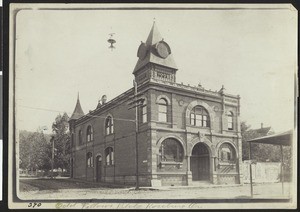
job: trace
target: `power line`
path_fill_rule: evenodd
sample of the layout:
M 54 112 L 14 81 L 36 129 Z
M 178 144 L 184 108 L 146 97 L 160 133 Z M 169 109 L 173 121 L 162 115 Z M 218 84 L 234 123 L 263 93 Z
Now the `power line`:
M 69 112 L 62 111 L 56 110 L 46 108 L 34 107 L 21 105 L 17 105 L 24 108 L 29 108 L 29 109 L 45 111 L 60 113 L 67 113 L 68 115 L 72 115 L 73 113 Z M 181 113 L 179 112 L 174 112 L 173 110 L 171 117 L 182 118 L 184 114 L 184 119 L 185 117 L 185 112 Z M 86 116 L 94 118 L 101 118 L 105 119 L 108 117 L 106 116 L 95 115 L 87 114 L 83 116 Z M 137 121 L 133 119 L 129 119 L 115 118 L 116 117 L 112 118 L 115 120 L 126 121 L 135 122 Z M 212 121 L 210 118 L 210 123 L 220 123 L 216 121 Z M 76 113 L 74 113 L 74 114 L 78 114 Z M 81 115 L 80 113 L 79 115 Z M 179 115 L 176 115 L 177 114 Z
M 22 107 L 27 108 L 35 110 L 49 111 L 51 112 L 62 113 L 66 113 L 70 115 L 72 115 L 72 113 L 63 111 L 54 110 L 45 108 L 33 107 L 21 105 L 18 106 Z M 85 116 L 97 118 L 101 118 L 105 119 L 108 117 L 106 116 L 101 116 L 95 115 L 85 114 L 87 115 L 83 115 Z M 130 121 L 135 122 L 135 120 L 131 119 L 114 118 L 112 118 L 115 120 L 126 121 Z M 78 113 L 73 113 L 76 114 Z

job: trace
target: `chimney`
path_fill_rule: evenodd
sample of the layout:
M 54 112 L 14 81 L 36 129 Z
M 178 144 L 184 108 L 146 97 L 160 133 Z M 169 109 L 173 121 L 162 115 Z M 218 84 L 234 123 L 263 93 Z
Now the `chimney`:
M 263 123 L 261 123 L 261 130 L 263 127 Z
M 107 98 L 107 96 L 105 95 L 103 95 L 101 99 L 103 105 L 104 103 L 105 105 Z

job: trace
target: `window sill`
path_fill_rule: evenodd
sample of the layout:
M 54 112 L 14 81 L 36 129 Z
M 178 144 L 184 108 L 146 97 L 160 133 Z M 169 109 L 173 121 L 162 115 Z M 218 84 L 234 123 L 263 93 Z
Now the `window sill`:
M 161 124 L 169 125 L 173 123 L 171 122 L 166 122 L 160 121 L 156 121 L 156 123 Z
M 159 163 L 159 167 L 162 168 L 164 168 L 166 166 L 176 166 L 178 168 L 182 168 L 183 162 L 168 161 L 162 161 Z
M 148 124 L 148 122 L 142 122 L 144 123 L 140 122 L 139 121 L 139 126 L 143 126 Z
M 234 161 L 232 162 L 219 162 L 220 167 L 221 166 L 224 165 L 236 165 L 236 162 Z
M 115 135 L 115 133 L 113 133 L 105 135 L 105 137 L 110 137 Z
M 208 129 L 212 128 L 211 127 L 207 127 L 199 126 L 191 125 L 187 124 L 186 126 L 188 127 L 195 128 Z

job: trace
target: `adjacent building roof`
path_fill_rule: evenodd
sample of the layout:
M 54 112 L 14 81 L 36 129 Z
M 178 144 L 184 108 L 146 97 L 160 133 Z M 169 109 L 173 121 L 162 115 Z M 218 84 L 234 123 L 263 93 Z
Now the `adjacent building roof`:
M 289 131 L 281 133 L 271 135 L 258 138 L 250 140 L 247 142 L 256 143 L 260 143 L 269 144 L 278 145 L 289 146 L 291 145 L 293 130 L 289 130 Z
M 177 70 L 177 67 L 171 53 L 170 54 L 167 58 L 162 58 L 157 55 L 155 48 L 155 44 L 156 44 L 161 41 L 163 41 L 163 39 L 160 34 L 155 23 L 156 22 L 154 22 L 145 44 L 147 53 L 145 57 L 141 59 L 138 60 L 133 72 L 133 74 L 146 65 L 146 64 L 151 63 L 157 64 Z
M 76 120 L 85 115 L 84 114 L 84 113 L 81 106 L 79 98 L 79 93 L 78 95 L 77 102 L 73 113 L 71 117 L 70 116 L 70 120 Z
M 251 139 L 253 139 L 266 136 L 270 135 L 274 133 L 271 127 L 262 127 L 258 129 L 247 130 L 249 131 L 244 132 L 244 139 L 247 141 Z

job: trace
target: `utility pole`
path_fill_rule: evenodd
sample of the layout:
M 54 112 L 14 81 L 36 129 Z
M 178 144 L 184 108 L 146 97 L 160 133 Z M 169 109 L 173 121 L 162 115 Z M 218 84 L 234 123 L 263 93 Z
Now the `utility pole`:
M 138 99 L 137 86 L 137 84 L 135 80 L 133 81 L 134 87 L 134 92 L 133 101 L 130 102 L 129 105 L 134 105 L 130 107 L 129 106 L 128 110 L 131 109 L 135 108 L 135 152 L 136 160 L 135 158 L 136 166 L 136 188 L 134 189 L 138 190 L 139 188 L 139 172 L 138 161 L 139 163 L 138 156 L 138 107 L 141 106 L 141 99 Z
M 51 168 L 51 179 L 53 179 L 53 175 L 54 163 L 54 137 L 52 137 L 51 141 L 52 139 L 52 153 Z
M 251 198 L 253 198 L 253 187 L 252 172 L 252 163 L 251 159 L 252 155 L 251 148 L 251 142 L 249 142 L 249 148 L 250 146 L 249 151 L 249 157 L 250 165 L 249 163 L 250 175 L 250 184 Z
M 135 125 L 136 129 L 135 127 L 136 137 L 136 146 L 135 144 L 136 148 L 136 190 L 140 189 L 139 188 L 139 178 L 138 161 L 138 110 L 137 93 L 137 84 L 135 80 L 134 81 L 134 87 L 135 103 Z

